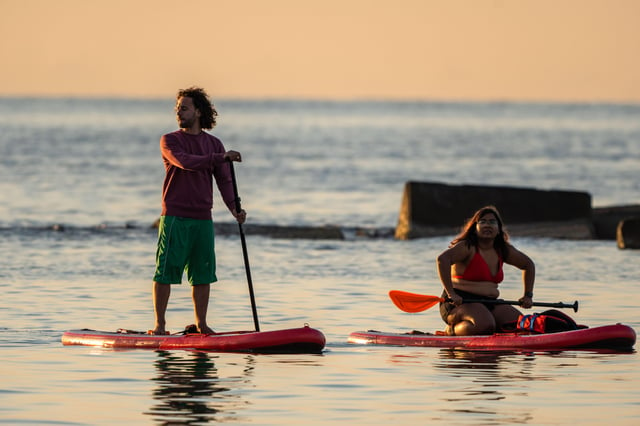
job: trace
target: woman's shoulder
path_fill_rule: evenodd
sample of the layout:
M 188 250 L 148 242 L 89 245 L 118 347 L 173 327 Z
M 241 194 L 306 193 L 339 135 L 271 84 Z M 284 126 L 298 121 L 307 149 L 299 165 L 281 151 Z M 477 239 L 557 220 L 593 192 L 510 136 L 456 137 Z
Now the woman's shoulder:
M 476 252 L 476 247 L 467 240 L 462 240 L 453 244 L 449 249 L 453 253 L 455 253 L 455 257 L 462 260 L 464 262 L 466 262 L 474 256 Z
M 521 264 L 530 260 L 529 256 L 525 253 L 518 249 L 513 245 L 509 243 L 505 243 L 505 249 L 506 255 L 503 260 L 507 263 L 515 265 Z
M 476 248 L 474 244 L 470 241 L 466 239 L 463 239 L 456 242 L 452 243 L 451 248 L 454 248 L 458 250 L 465 250 L 471 252 L 475 252 Z

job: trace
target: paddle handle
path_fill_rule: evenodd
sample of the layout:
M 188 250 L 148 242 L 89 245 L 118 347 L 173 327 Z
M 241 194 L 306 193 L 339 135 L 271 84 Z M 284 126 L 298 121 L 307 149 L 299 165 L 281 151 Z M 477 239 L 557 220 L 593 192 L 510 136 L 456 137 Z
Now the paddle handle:
M 240 238 L 242 246 L 244 263 L 248 285 L 251 304 L 254 323 L 255 331 L 260 332 L 257 310 L 254 293 L 251 275 L 249 261 L 247 246 L 242 224 L 238 222 Z M 241 202 L 238 191 L 233 162 L 234 161 L 228 160 L 231 174 L 234 194 L 235 209 L 238 214 L 241 210 Z
M 520 301 L 497 299 L 463 299 L 463 303 L 481 303 L 498 304 L 521 305 Z M 545 302 L 533 302 L 532 306 L 546 307 L 561 308 L 572 308 L 576 313 L 578 310 L 578 301 L 576 301 L 572 304 L 570 304 L 559 302 L 555 303 Z

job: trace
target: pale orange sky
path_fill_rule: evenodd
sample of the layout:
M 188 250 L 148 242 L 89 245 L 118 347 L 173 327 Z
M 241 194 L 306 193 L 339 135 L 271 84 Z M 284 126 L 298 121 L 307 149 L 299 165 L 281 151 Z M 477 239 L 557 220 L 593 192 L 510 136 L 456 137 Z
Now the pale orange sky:
M 618 101 L 640 102 L 640 1 L 632 0 L 251 0 L 104 0 L 0 0 L 0 96 L 15 95 L 148 97 L 173 97 L 177 89 L 191 85 L 204 86 L 215 97 L 267 98 L 483 100 Z

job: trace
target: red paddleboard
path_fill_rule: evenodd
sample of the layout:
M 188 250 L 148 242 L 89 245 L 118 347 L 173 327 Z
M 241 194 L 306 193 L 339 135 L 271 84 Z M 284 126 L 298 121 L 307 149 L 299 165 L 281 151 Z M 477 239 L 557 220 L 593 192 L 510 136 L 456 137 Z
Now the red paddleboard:
M 127 330 L 120 330 L 116 332 L 101 331 L 85 329 L 79 330 L 71 330 L 64 333 L 61 340 L 64 345 L 79 345 L 109 348 L 136 349 L 157 349 L 161 350 L 184 349 L 190 349 L 223 352 L 242 352 L 272 354 L 292 354 L 305 353 L 318 354 L 322 352 L 326 341 L 322 332 L 305 325 L 300 328 L 266 331 L 243 331 L 206 334 L 193 334 L 155 335 Z
M 576 330 L 540 334 L 500 333 L 489 335 L 465 336 L 449 336 L 436 334 L 415 332 L 407 333 L 395 333 L 375 331 L 364 331 L 354 332 L 349 335 L 348 342 L 356 344 L 429 347 L 470 349 L 504 350 L 525 349 L 534 349 L 547 350 L 581 348 L 589 349 L 594 348 L 630 350 L 634 345 L 636 340 L 636 333 L 631 327 L 621 324 L 617 324 L 588 328 L 583 328 Z

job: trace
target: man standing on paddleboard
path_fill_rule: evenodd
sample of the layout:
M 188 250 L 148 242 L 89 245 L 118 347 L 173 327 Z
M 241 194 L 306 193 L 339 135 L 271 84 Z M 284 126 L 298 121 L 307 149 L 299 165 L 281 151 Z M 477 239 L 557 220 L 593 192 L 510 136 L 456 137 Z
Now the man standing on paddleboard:
M 213 203 L 213 182 L 214 178 L 223 200 L 229 210 L 239 223 L 245 223 L 246 211 L 236 212 L 232 178 L 229 161 L 242 161 L 240 152 L 231 150 L 227 151 L 219 139 L 203 130 L 213 129 L 216 124 L 217 113 L 208 95 L 202 88 L 192 87 L 178 91 L 175 110 L 180 129 L 162 136 L 160 140 L 160 148 L 166 172 L 162 194 L 162 210 L 159 223 L 155 273 L 153 280 L 153 300 L 155 315 L 155 328 L 149 332 L 156 334 L 166 334 L 166 312 L 172 284 L 180 284 L 185 271 L 191 285 L 196 327 L 200 333 L 214 333 L 206 321 L 210 290 L 210 284 L 217 281 L 212 213 Z

